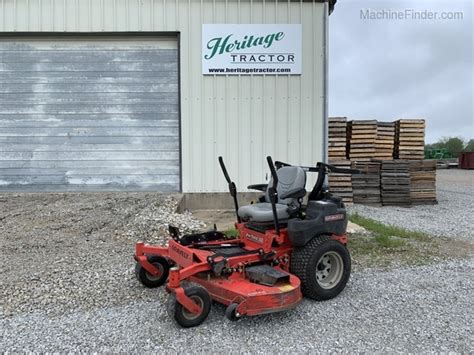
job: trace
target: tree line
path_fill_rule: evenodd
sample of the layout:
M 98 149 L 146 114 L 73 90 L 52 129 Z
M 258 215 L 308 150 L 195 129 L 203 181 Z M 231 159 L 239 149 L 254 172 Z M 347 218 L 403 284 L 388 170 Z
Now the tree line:
M 474 152 L 474 139 L 470 139 L 469 141 L 465 141 L 459 137 L 444 137 L 437 142 L 432 144 L 425 145 L 425 150 L 442 149 L 446 149 L 451 156 L 456 157 L 462 152 Z

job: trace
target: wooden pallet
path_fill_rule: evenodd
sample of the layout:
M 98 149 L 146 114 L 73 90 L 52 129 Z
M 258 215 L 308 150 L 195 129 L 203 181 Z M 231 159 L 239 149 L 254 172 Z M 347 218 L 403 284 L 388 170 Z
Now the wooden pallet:
M 379 206 L 381 204 L 380 191 L 380 162 L 368 161 L 352 161 L 352 168 L 355 169 L 361 170 L 362 174 L 358 174 L 352 175 L 352 186 L 354 203 L 369 205 L 375 205 Z
M 376 149 L 375 145 L 377 136 L 377 120 L 358 120 L 348 122 L 348 134 L 347 138 L 348 142 L 348 157 L 354 161 L 370 161 L 374 156 Z
M 395 139 L 395 124 L 392 122 L 377 122 L 377 135 L 375 143 L 375 148 L 374 159 L 379 160 L 393 160 L 394 149 Z
M 329 121 L 328 130 L 328 156 L 329 160 L 335 160 L 333 161 L 344 160 L 347 158 L 346 142 L 347 130 L 347 117 L 330 117 L 328 121 Z
M 394 157 L 398 159 L 413 160 L 421 160 L 424 158 L 425 120 L 421 119 L 401 119 L 395 122 L 395 142 Z
M 396 206 L 411 206 L 410 185 L 410 166 L 408 161 L 404 160 L 394 160 L 390 161 L 381 161 L 381 195 L 382 205 L 387 206 L 387 205 Z
M 412 160 L 410 163 L 410 193 L 412 204 L 416 205 L 433 204 L 437 204 L 436 187 L 436 160 Z
M 344 203 L 353 203 L 352 177 L 351 175 L 334 173 L 330 173 L 328 179 L 329 187 L 329 191 L 335 195 L 341 197 Z M 352 163 L 348 160 L 331 161 L 330 159 L 329 163 L 337 167 L 344 168 L 350 168 Z

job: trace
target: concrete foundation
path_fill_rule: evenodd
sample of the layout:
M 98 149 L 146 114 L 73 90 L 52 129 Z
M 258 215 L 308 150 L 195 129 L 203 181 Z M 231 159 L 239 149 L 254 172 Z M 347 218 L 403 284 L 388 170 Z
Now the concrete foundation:
M 229 193 L 185 193 L 178 207 L 178 212 L 182 212 L 186 210 L 196 211 L 197 210 L 234 210 L 234 205 L 233 200 Z M 242 192 L 238 194 L 238 198 L 239 206 L 249 204 L 253 201 L 256 202 L 258 198 L 263 193 L 253 192 Z

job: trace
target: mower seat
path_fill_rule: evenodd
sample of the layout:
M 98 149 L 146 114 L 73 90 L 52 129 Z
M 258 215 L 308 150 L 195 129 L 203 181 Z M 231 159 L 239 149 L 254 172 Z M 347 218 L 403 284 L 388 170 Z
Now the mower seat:
M 276 204 L 276 210 L 279 221 L 284 221 L 290 218 L 291 215 L 299 211 L 301 204 L 301 197 L 289 197 L 284 199 L 280 198 L 291 191 L 304 190 L 306 182 L 306 173 L 301 167 L 285 166 L 277 170 L 278 183 L 277 187 L 278 197 L 278 201 Z M 265 202 L 256 203 L 240 207 L 237 214 L 245 221 L 264 223 L 273 222 L 273 217 L 272 206 L 269 199 L 268 190 L 273 183 L 271 178 L 266 190 L 265 198 Z
M 240 207 L 238 211 L 239 216 L 245 221 L 264 222 L 269 222 L 273 221 L 273 215 L 271 203 L 265 202 L 261 202 L 263 203 L 258 203 Z M 276 208 L 277 214 L 279 221 L 285 220 L 289 218 L 288 207 L 282 204 L 276 204 Z

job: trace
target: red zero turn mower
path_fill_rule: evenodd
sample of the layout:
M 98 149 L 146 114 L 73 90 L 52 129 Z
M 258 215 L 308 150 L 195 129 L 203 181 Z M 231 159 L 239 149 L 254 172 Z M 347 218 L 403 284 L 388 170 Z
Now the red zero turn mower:
M 286 310 L 296 306 L 303 296 L 317 300 L 326 300 L 337 296 L 344 288 L 350 276 L 351 263 L 346 234 L 347 220 L 345 207 L 340 198 L 331 195 L 324 186 L 326 173 L 356 174 L 358 170 L 342 169 L 318 162 L 316 167 L 293 166 L 280 162 L 273 163 L 271 157 L 267 157 L 272 179 L 268 184 L 251 185 L 247 188 L 264 192 L 257 203 L 238 208 L 236 185 L 230 179 L 223 161 L 219 156 L 219 161 L 228 184 L 236 208 L 238 237 L 229 237 L 217 230 L 181 236 L 177 228 L 169 226 L 171 238 L 168 247 L 151 246 L 140 242 L 135 245 L 136 276 L 143 285 L 151 288 L 160 286 L 167 282 L 166 289 L 169 293 L 168 311 L 182 327 L 192 327 L 200 324 L 207 318 L 211 305 L 211 300 L 227 305 L 226 316 L 233 321 L 245 315 L 250 316 Z M 309 194 L 307 205 L 302 205 L 305 194 L 306 172 L 318 172 L 316 185 Z

